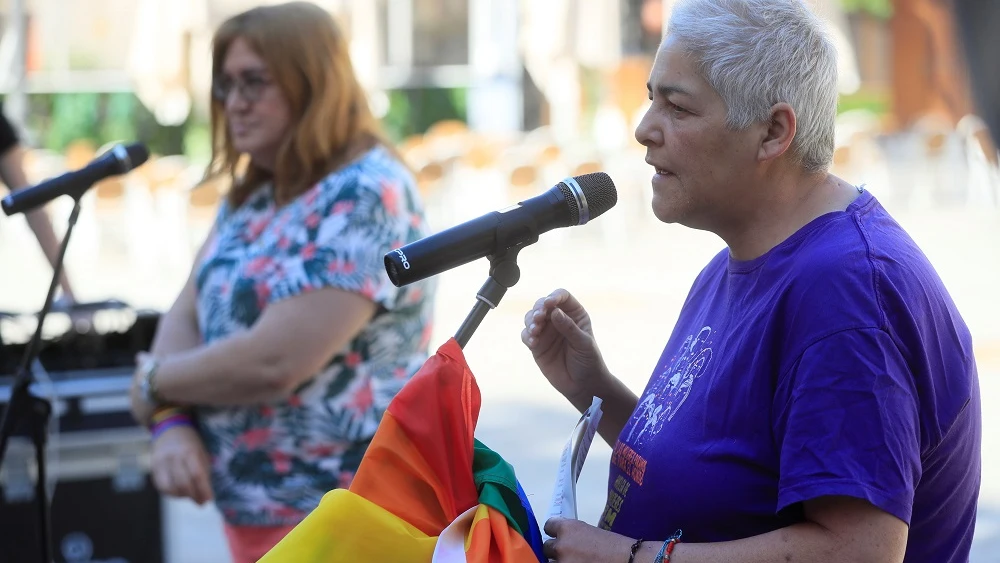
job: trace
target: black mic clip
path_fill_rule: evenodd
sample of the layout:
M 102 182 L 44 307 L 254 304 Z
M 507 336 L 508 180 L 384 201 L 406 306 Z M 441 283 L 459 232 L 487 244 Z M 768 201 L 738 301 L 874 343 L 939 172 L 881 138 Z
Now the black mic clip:
M 526 216 L 518 220 L 510 220 L 501 212 L 501 218 L 496 231 L 496 241 L 519 241 L 512 246 L 501 249 L 487 257 L 490 264 L 489 274 L 491 279 L 505 288 L 509 288 L 516 284 L 520 276 L 520 271 L 516 262 L 518 253 L 524 248 L 537 242 L 540 236 L 540 226 L 535 216 Z M 480 292 L 480 296 L 490 282 L 488 279 Z M 497 307 L 494 303 L 493 308 Z
M 518 253 L 535 240 L 519 244 L 501 251 L 488 257 L 490 265 L 489 276 L 477 294 L 477 300 L 471 311 L 457 332 L 455 338 L 463 349 L 480 324 L 489 310 L 496 308 L 508 289 L 516 284 L 520 277 L 520 269 L 516 262 Z M 538 238 L 536 233 L 534 240 Z
M 488 257 L 490 265 L 489 273 L 490 279 L 492 279 L 505 288 L 513 287 L 519 280 L 520 276 L 520 269 L 516 262 L 519 251 L 532 243 L 531 242 L 520 244 Z

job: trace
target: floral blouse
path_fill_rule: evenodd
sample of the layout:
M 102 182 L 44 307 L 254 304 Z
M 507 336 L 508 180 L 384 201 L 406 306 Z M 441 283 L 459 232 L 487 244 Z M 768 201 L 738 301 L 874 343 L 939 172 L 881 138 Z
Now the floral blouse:
M 276 206 L 270 185 L 262 186 L 235 210 L 223 203 L 216 222 L 216 232 L 196 270 L 198 322 L 206 344 L 250 328 L 269 304 L 320 288 L 333 287 L 361 294 L 377 304 L 377 313 L 369 325 L 319 372 L 283 401 L 253 406 L 197 408 L 200 431 L 212 460 L 212 482 L 216 503 L 228 523 L 236 525 L 279 526 L 298 524 L 329 490 L 348 486 L 391 398 L 425 361 L 430 341 L 433 287 L 428 281 L 395 288 L 384 271 L 383 254 L 427 234 L 423 212 L 411 173 L 385 149 L 377 146 L 281 208 Z

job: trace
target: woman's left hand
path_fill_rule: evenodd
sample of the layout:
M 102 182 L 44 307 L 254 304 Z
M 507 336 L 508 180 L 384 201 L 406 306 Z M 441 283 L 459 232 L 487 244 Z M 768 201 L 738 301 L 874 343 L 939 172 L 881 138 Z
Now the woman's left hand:
M 544 523 L 544 532 L 553 539 L 546 540 L 543 546 L 543 554 L 556 563 L 605 563 L 609 561 L 627 560 L 634 540 L 624 536 L 595 527 L 578 520 L 553 517 Z
M 135 420 L 142 426 L 149 427 L 156 405 L 151 403 L 146 400 L 141 390 L 141 386 L 140 375 L 138 367 L 142 365 L 148 354 L 141 352 L 136 356 L 136 370 L 133 375 L 130 391 L 131 412 Z

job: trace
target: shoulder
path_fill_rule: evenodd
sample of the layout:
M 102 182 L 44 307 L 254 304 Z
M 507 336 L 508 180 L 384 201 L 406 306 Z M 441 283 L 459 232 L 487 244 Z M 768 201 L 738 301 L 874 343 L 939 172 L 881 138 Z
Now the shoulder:
M 879 264 L 872 259 L 870 251 L 871 243 L 859 226 L 859 217 L 853 213 L 840 213 L 807 227 L 807 232 L 801 231 L 774 250 L 766 266 L 766 275 L 770 277 L 779 297 L 779 302 L 774 311 L 784 317 L 787 329 L 809 341 L 844 330 L 868 328 L 886 329 L 887 325 L 877 282 Z
M 360 189 L 380 189 L 385 183 L 390 182 L 409 184 L 414 183 L 413 176 L 407 167 L 398 158 L 382 145 L 377 145 L 359 156 L 353 161 L 329 174 L 320 181 L 321 185 L 327 189 L 345 185 L 354 186 Z
M 327 205 L 351 201 L 377 200 L 388 206 L 400 205 L 409 208 L 414 207 L 416 203 L 416 182 L 411 172 L 399 159 L 383 146 L 379 145 L 367 151 L 350 163 L 324 177 L 305 199 L 306 203 L 314 202 Z
M 832 331 L 852 328 L 871 327 L 894 332 L 893 327 L 901 322 L 908 322 L 937 310 L 953 308 L 950 297 L 935 269 L 911 237 L 870 194 L 866 203 L 830 219 L 779 251 L 772 262 L 773 274 L 786 281 L 784 295 L 792 311 L 808 311 L 811 321 Z

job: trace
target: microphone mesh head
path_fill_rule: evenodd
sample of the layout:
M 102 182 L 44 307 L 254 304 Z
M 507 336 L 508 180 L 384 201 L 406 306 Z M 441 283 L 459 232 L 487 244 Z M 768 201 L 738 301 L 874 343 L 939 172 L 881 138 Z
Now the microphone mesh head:
M 146 162 L 150 155 L 147 147 L 141 143 L 135 143 L 124 147 L 127 154 L 131 165 L 130 169 L 134 169 L 140 166 Z
M 579 225 L 580 209 L 576 198 L 573 193 L 572 189 L 563 182 L 560 182 L 557 186 L 562 194 L 564 202 L 568 207 L 570 214 L 570 220 L 569 225 Z
M 601 215 L 616 205 L 618 197 L 616 188 L 610 176 L 603 172 L 595 172 L 574 177 L 585 195 L 589 214 L 591 220 Z

